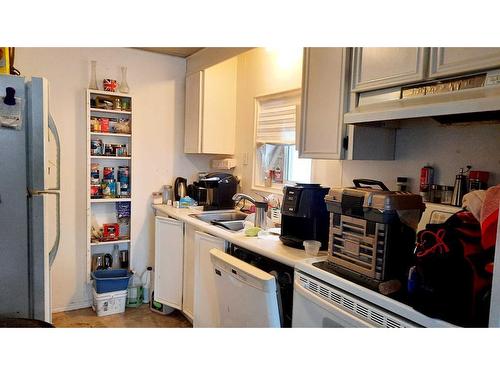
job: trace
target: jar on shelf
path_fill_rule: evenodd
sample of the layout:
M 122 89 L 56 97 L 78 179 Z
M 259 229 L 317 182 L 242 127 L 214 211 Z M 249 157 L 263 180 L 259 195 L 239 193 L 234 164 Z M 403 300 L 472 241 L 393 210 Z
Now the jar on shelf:
M 453 191 L 454 187 L 452 186 L 442 186 L 441 197 L 441 203 L 444 204 L 451 204 L 452 200 Z
M 433 203 L 441 203 L 442 195 L 442 186 L 434 184 L 432 184 L 430 190 L 430 202 Z

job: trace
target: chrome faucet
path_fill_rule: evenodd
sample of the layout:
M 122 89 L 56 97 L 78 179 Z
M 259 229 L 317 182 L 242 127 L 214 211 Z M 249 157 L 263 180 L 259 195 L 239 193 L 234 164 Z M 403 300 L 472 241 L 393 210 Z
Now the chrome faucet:
M 268 207 L 268 199 L 262 196 L 263 201 L 258 201 L 254 198 L 246 194 L 240 193 L 236 193 L 232 198 L 233 202 L 234 200 L 237 205 L 241 200 L 247 200 L 254 204 L 256 208 L 254 226 L 259 228 L 266 229 L 267 223 L 267 214 L 266 214 Z

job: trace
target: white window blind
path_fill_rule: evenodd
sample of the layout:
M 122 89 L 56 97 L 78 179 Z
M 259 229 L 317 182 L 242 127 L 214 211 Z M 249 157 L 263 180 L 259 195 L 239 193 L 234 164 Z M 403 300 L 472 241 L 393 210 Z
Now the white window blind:
M 269 144 L 295 144 L 295 134 L 298 117 L 298 102 L 300 99 L 300 95 L 294 95 L 275 99 L 259 100 L 258 105 L 258 112 L 256 130 L 256 142 L 260 144 L 268 143 Z

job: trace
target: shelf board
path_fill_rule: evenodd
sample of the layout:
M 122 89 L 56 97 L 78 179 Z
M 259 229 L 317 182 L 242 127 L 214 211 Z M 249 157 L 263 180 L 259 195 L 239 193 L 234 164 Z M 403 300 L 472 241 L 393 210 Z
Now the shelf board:
M 103 113 L 122 114 L 129 115 L 133 112 L 129 111 L 115 110 L 108 109 L 90 108 L 90 111 L 93 112 Z
M 131 202 L 131 198 L 104 198 L 92 199 L 92 198 L 90 199 L 91 203 L 104 203 L 121 202 Z
M 90 132 L 91 135 L 105 136 L 122 137 L 131 137 L 131 134 L 123 133 L 110 133 L 94 132 Z
M 89 93 L 96 95 L 110 96 L 114 96 L 121 97 L 131 98 L 131 96 L 128 92 L 128 94 L 118 92 L 106 91 L 102 90 L 98 90 L 88 89 Z
M 130 239 L 126 239 L 128 240 L 119 240 L 113 241 L 95 242 L 91 242 L 91 246 L 100 246 L 112 244 L 129 243 L 130 243 Z
M 131 156 L 105 156 L 91 155 L 91 159 L 108 159 L 131 160 Z

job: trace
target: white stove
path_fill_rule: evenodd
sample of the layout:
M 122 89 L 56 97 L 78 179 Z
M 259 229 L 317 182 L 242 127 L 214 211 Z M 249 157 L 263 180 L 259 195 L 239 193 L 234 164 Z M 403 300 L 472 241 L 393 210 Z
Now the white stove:
M 450 323 L 437 319 L 431 318 L 417 311 L 410 306 L 355 283 L 333 273 L 320 269 L 312 264 L 318 262 L 325 261 L 327 257 L 320 257 L 304 260 L 295 265 L 292 327 L 425 327 L 456 327 Z M 419 224 L 419 228 L 430 222 L 442 222 L 459 208 L 426 203 L 427 208 Z

